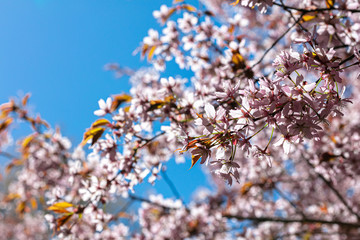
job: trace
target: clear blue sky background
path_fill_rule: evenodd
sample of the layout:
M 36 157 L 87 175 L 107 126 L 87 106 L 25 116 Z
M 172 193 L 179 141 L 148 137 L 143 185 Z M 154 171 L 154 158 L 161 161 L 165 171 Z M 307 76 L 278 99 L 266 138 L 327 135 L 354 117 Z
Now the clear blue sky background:
M 115 79 L 112 73 L 103 70 L 104 64 L 117 61 L 120 65 L 135 68 L 148 65 L 145 61 L 141 61 L 139 55 L 131 55 L 149 29 L 160 27 L 152 16 L 152 11 L 159 8 L 162 3 L 170 4 L 172 1 L 156 0 L 1 0 L 0 5 L 0 103 L 6 102 L 10 96 L 18 96 L 28 92 L 32 94 L 30 103 L 33 107 L 33 112 L 38 113 L 53 126 L 60 126 L 63 134 L 69 137 L 75 145 L 80 142 L 84 131 L 96 118 L 92 112 L 98 108 L 97 101 L 110 95 L 128 91 L 129 85 L 126 79 Z M 205 184 L 206 180 L 198 165 L 188 172 L 190 162 L 181 165 L 169 164 L 169 175 L 187 202 L 191 194 L 198 186 Z M 157 192 L 162 192 L 166 196 L 173 196 L 164 181 L 159 181 L 156 185 Z M 174 68 L 174 74 L 178 73 Z

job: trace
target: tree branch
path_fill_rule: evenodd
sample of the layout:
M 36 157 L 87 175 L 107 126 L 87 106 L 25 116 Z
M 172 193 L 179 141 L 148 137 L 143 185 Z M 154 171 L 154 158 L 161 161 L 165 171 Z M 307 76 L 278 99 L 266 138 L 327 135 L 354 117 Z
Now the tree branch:
M 174 195 L 175 195 L 175 197 L 179 199 L 183 202 L 182 198 L 176 187 L 169 177 L 168 176 L 166 172 L 167 171 L 162 170 L 162 175 L 165 181 L 171 190 Z
M 303 217 L 303 219 L 307 219 L 307 217 L 301 209 L 293 202 L 275 185 L 274 188 L 279 194 L 282 198 L 286 200 L 295 210 L 295 211 Z
M 302 224 L 319 223 L 324 224 L 337 225 L 345 227 L 356 228 L 360 228 L 360 223 L 354 223 L 344 222 L 336 220 L 330 221 L 319 219 L 314 219 L 310 218 L 304 219 L 292 219 L 286 218 L 266 217 L 260 217 L 250 216 L 246 217 L 237 215 L 225 214 L 224 213 L 223 217 L 228 218 L 233 218 L 239 220 L 248 220 L 261 223 L 262 222 L 268 222 L 289 223 L 304 223 Z
M 337 197 L 351 213 L 357 217 L 358 221 L 360 221 L 360 215 L 353 210 L 343 197 L 333 185 L 332 183 L 325 178 L 322 174 L 315 171 L 315 169 L 314 165 L 312 165 L 308 159 L 304 157 L 304 158 L 309 166 L 312 168 L 317 175 L 332 191 Z
M 265 57 L 270 51 L 271 50 L 272 50 L 281 39 L 296 25 L 299 23 L 302 18 L 304 14 L 301 14 L 301 15 L 298 20 L 289 27 L 280 37 L 276 40 L 275 41 L 264 53 L 260 59 L 254 64 L 250 67 L 251 69 L 253 68 L 262 62 L 262 61 Z
M 161 204 L 154 202 L 153 202 L 148 199 L 138 196 L 131 194 L 129 194 L 129 197 L 130 199 L 142 202 L 145 202 L 155 206 L 160 207 L 167 210 L 176 210 L 180 208 L 177 208 L 165 206 Z
M 333 7 L 329 8 L 325 8 L 309 9 L 303 9 L 290 6 L 289 6 L 275 2 L 273 2 L 273 6 L 274 5 L 281 7 L 285 10 L 287 9 L 294 10 L 304 13 L 318 12 L 335 11 L 345 11 L 355 13 L 360 12 L 360 9 L 338 9 Z
M 14 155 L 11 154 L 7 152 L 4 152 L 0 151 L 0 155 L 1 155 L 9 159 L 20 159 Z

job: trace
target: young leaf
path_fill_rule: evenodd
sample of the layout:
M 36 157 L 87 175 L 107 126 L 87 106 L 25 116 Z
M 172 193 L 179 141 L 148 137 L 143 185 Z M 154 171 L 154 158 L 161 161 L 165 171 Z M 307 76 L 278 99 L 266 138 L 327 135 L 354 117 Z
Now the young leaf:
M 196 12 L 197 10 L 194 6 L 186 4 L 182 6 L 182 8 L 190 12 Z
M 126 102 L 130 102 L 132 99 L 133 98 L 129 95 L 125 94 L 119 94 L 121 95 L 117 95 L 113 96 L 113 100 L 112 104 L 111 109 L 112 112 L 116 110 L 122 103 Z
M 105 130 L 106 129 L 102 127 L 98 127 L 93 129 L 92 128 L 85 132 L 81 146 L 83 146 L 90 140 L 92 140 L 91 145 L 95 144 L 96 142 L 102 135 Z
M 0 122 L 0 132 L 4 130 L 6 130 L 7 127 L 13 122 L 13 118 L 9 118 L 5 119 L 1 124 Z
M 66 202 L 57 202 L 59 203 L 55 203 L 46 209 L 57 213 L 71 213 L 65 208 L 73 207 L 73 204 Z
M 245 61 L 242 55 L 237 51 L 233 51 L 232 59 L 233 69 L 233 70 L 244 69 L 246 66 Z
M 148 61 L 152 61 L 151 60 L 155 51 L 157 47 L 158 46 L 152 46 L 149 51 L 148 56 Z
M 327 8 L 332 8 L 334 5 L 334 0 L 325 0 L 325 1 Z
M 23 106 L 25 106 L 27 104 L 29 97 L 30 99 L 30 94 L 29 93 L 27 94 L 23 97 L 22 101 L 21 101 Z
M 144 44 L 142 47 L 141 54 L 142 59 L 144 57 L 146 53 L 149 49 L 150 46 L 148 44 Z
M 20 214 L 22 214 L 26 211 L 27 211 L 26 207 L 26 203 L 25 201 L 21 201 L 17 206 L 16 208 L 16 212 Z
M 165 101 L 161 100 L 151 100 L 150 102 L 150 106 L 148 110 L 148 111 L 152 111 L 153 110 L 162 108 L 165 104 Z
M 63 201 L 63 202 L 54 203 L 52 206 L 57 207 L 64 208 L 73 207 L 73 204 L 72 204 L 68 202 Z
M 37 209 L 37 202 L 35 198 L 33 196 L 30 200 L 30 202 L 32 209 Z
M 176 10 L 176 8 L 170 8 L 168 12 L 168 15 L 162 20 L 162 24 L 166 24 L 165 23 L 171 16 Z
M 318 16 L 315 15 L 307 14 L 302 17 L 303 22 L 311 21 L 312 20 L 316 18 Z
M 251 182 L 246 182 L 246 184 L 245 182 L 243 186 L 242 186 L 240 191 L 242 195 L 245 195 L 250 189 L 253 185 L 253 183 Z
M 93 127 L 93 129 L 98 127 L 110 124 L 110 122 L 106 119 L 99 119 L 95 121 L 91 126 L 92 129 Z
M 6 197 L 5 195 L 4 201 L 7 202 L 11 201 L 15 199 L 21 198 L 21 195 L 17 193 L 9 193 Z
M 239 0 L 236 0 L 236 1 L 230 4 L 230 5 L 235 6 L 239 3 Z
M 22 141 L 22 145 L 21 143 L 23 149 L 26 149 L 33 140 L 35 137 L 35 136 L 36 135 L 32 134 L 28 136 Z

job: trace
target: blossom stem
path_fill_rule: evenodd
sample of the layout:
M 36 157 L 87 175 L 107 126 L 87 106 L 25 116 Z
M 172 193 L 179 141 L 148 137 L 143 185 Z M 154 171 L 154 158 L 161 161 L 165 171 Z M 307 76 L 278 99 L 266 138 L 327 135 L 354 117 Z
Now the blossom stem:
M 265 125 L 254 134 L 247 139 L 249 140 L 253 137 L 255 136 L 268 126 L 268 123 L 265 124 Z
M 269 146 L 272 139 L 275 127 L 273 127 L 272 130 L 271 135 L 269 141 L 264 150 L 264 153 L 266 151 Z

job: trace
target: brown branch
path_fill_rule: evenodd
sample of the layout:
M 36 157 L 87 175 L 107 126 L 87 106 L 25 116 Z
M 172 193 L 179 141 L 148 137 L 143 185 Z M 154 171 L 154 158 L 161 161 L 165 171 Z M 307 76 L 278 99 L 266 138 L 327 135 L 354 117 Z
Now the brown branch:
M 360 12 L 360 9 L 340 9 L 332 7 L 330 8 L 326 8 L 308 9 L 303 9 L 290 6 L 289 6 L 275 2 L 273 2 L 273 6 L 274 5 L 281 7 L 285 10 L 287 9 L 294 10 L 304 13 L 318 12 L 335 11 L 345 11 L 354 13 L 359 12 Z
M 291 11 L 292 10 L 286 9 L 283 10 L 287 11 L 290 15 L 290 16 L 293 20 L 294 21 L 296 22 L 296 19 Z M 304 27 L 302 25 L 299 20 L 298 24 L 303 31 L 308 32 L 310 31 L 308 30 Z M 280 0 L 281 4 L 283 4 L 284 6 L 283 0 Z
M 161 204 L 154 202 L 153 202 L 148 199 L 138 196 L 130 194 L 129 193 L 129 197 L 130 199 L 142 202 L 145 202 L 155 206 L 160 207 L 166 210 L 176 210 L 180 208 L 177 208 L 165 206 Z
M 313 169 L 318 177 L 328 186 L 337 197 L 351 213 L 357 217 L 358 221 L 360 221 L 360 215 L 354 211 L 351 207 L 346 201 L 336 188 L 333 186 L 332 182 L 327 180 L 321 173 L 315 171 L 315 166 L 311 164 L 309 160 L 308 159 L 304 157 L 304 158 L 309 166 Z
M 278 240 L 289 239 L 286 237 L 291 237 L 295 236 L 299 237 L 303 236 L 309 232 L 307 231 L 298 231 L 300 232 L 290 233 L 289 232 L 281 235 L 276 236 L 273 240 Z M 325 239 L 329 239 L 330 236 L 338 235 L 342 234 L 340 231 L 336 232 L 327 232 L 319 230 L 315 230 L 311 231 L 311 236 L 318 235 L 328 237 Z M 346 238 L 358 236 L 357 235 L 346 233 Z M 349 238 L 352 239 L 354 238 Z
M 339 63 L 339 66 L 347 62 L 348 61 L 353 60 L 351 59 L 355 58 L 355 54 L 352 54 L 352 55 L 348 57 Z M 359 52 L 360 54 L 360 51 Z
M 280 196 L 288 202 L 295 210 L 295 211 L 303 217 L 303 219 L 307 219 L 307 217 L 301 209 L 292 201 L 281 191 L 278 187 L 274 186 L 274 189 L 278 192 Z
M 304 14 L 305 13 L 303 13 L 296 22 L 291 25 L 280 37 L 276 40 L 275 41 L 264 53 L 260 59 L 254 64 L 250 67 L 251 69 L 253 68 L 262 62 L 262 61 L 265 57 L 276 45 L 292 28 L 300 22 Z
M 182 198 L 175 185 L 168 176 L 165 170 L 163 168 L 162 171 L 162 175 L 165 181 L 177 199 L 179 199 L 183 202 Z
M 9 159 L 20 159 L 14 155 L 11 154 L 7 152 L 4 152 L 0 151 L 0 155 L 1 155 Z
M 139 138 L 140 138 L 141 141 L 145 141 L 145 143 L 144 143 L 135 149 L 131 157 L 133 160 L 136 156 L 138 149 L 140 149 L 148 144 L 160 136 L 164 135 L 165 133 L 164 131 L 160 133 L 156 135 L 149 139 L 146 139 L 139 136 L 135 136 Z M 124 172 L 120 171 L 109 181 L 111 182 L 115 180 L 119 175 L 123 173 Z M 134 161 L 133 164 L 135 163 Z
M 337 225 L 345 227 L 354 228 L 360 228 L 360 223 L 356 223 L 344 222 L 336 220 L 329 221 L 327 220 L 309 218 L 305 219 L 295 219 L 287 218 L 267 217 L 260 217 L 250 216 L 246 217 L 237 215 L 228 214 L 224 214 L 223 217 L 236 219 L 241 221 L 244 220 L 248 220 L 260 223 L 265 222 L 275 222 L 287 224 L 288 223 L 301 223 L 305 224 L 316 223 L 324 224 Z
M 149 139 L 147 139 L 137 135 L 133 135 L 143 141 L 144 141 L 146 142 L 139 147 L 140 148 L 141 148 L 145 146 L 149 143 L 154 140 L 160 136 L 164 135 L 165 133 L 164 131 L 156 135 Z

